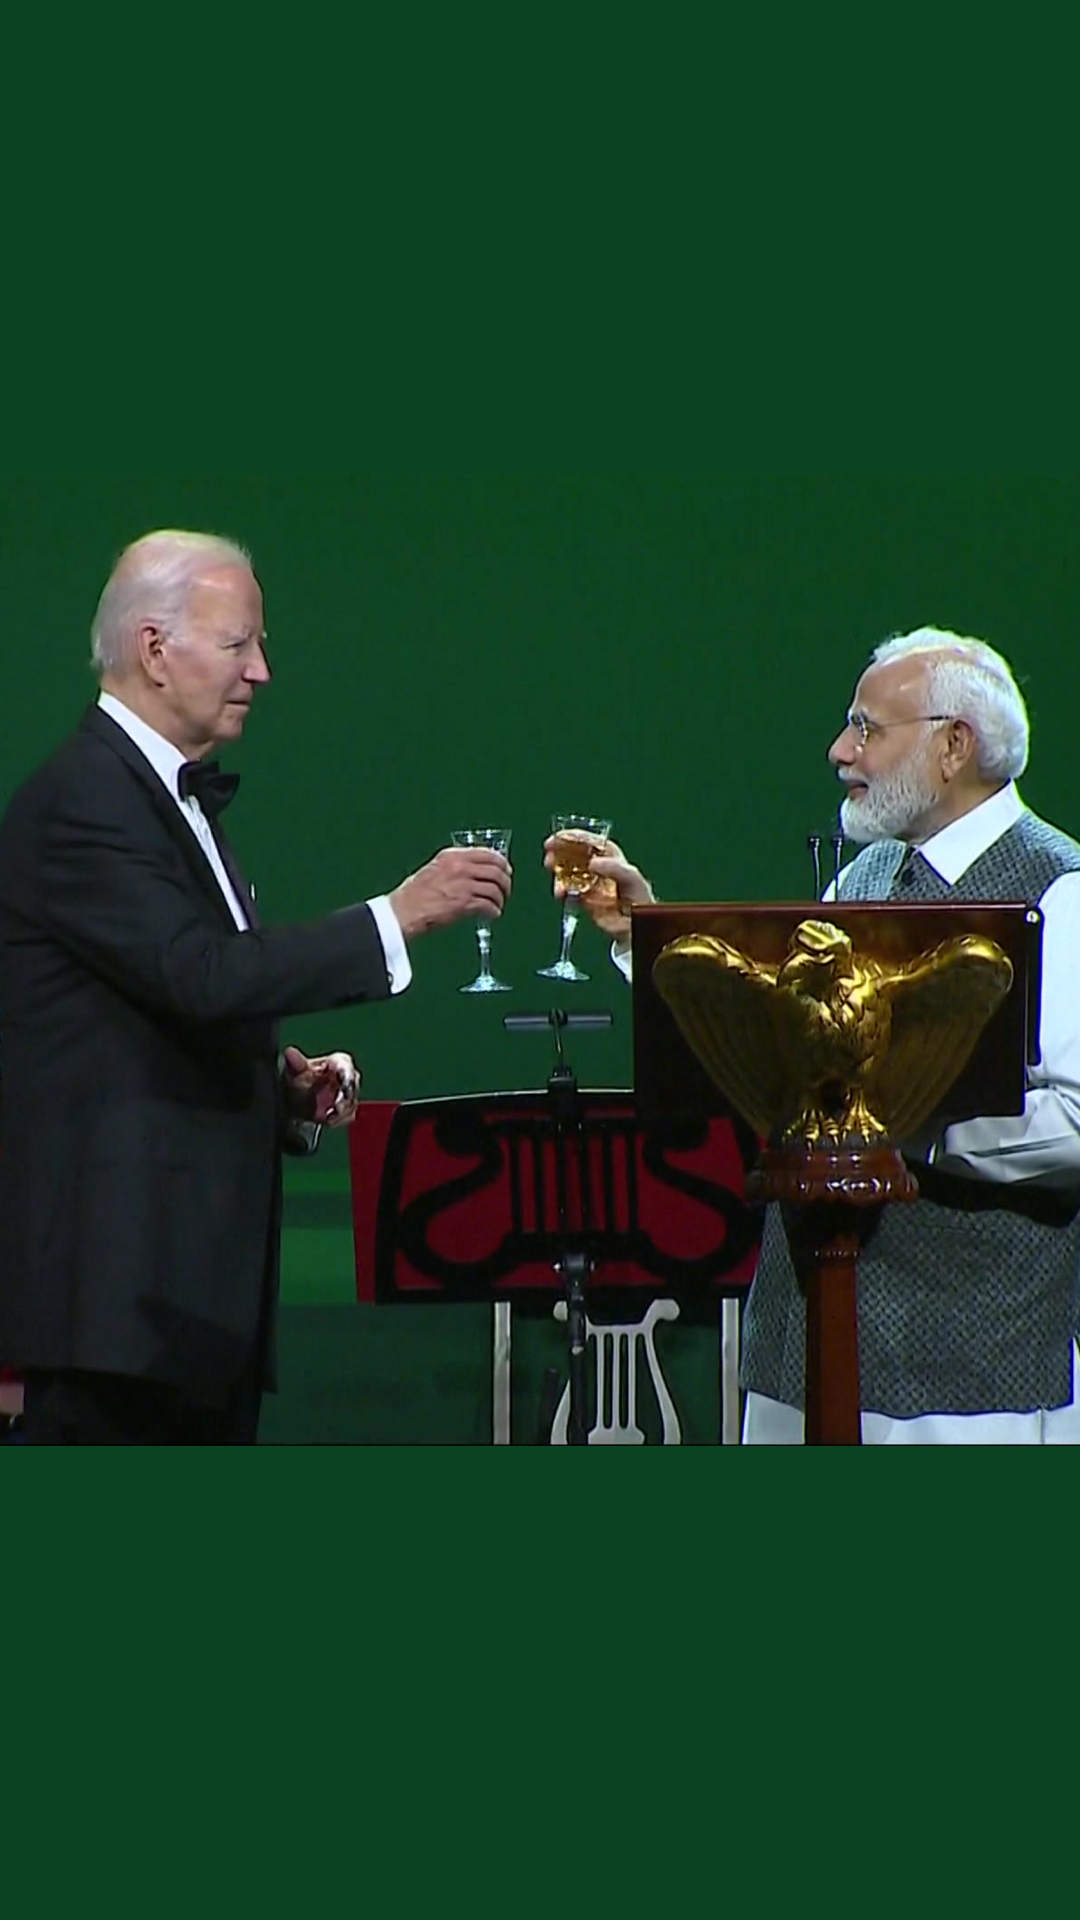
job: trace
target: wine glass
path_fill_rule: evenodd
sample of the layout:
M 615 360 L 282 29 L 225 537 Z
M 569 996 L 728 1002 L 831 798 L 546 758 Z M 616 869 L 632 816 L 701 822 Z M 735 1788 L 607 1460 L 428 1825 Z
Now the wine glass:
M 558 960 L 551 966 L 538 970 L 538 977 L 585 983 L 591 977 L 575 966 L 570 957 L 571 947 L 579 918 L 577 907 L 581 896 L 597 884 L 599 877 L 591 872 L 589 863 L 594 855 L 603 853 L 612 827 L 611 821 L 580 814 L 554 814 L 552 818 L 553 849 L 556 882 L 564 888 L 561 950 Z
M 512 988 L 498 980 L 491 971 L 492 922 L 481 918 L 475 923 L 480 962 L 480 971 L 473 981 L 458 990 L 467 994 L 486 994 L 511 992 Z M 491 827 L 455 830 L 451 836 L 452 846 L 463 848 L 485 848 L 509 856 L 512 829 Z

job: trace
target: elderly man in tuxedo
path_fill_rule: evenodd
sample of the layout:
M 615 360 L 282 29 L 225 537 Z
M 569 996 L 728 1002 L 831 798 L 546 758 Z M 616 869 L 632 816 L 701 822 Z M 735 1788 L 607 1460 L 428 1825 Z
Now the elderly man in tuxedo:
M 313 1062 L 278 1040 L 282 1017 L 385 999 L 410 985 L 409 943 L 430 929 L 502 911 L 512 881 L 507 861 L 491 851 L 446 849 L 393 890 L 299 926 L 263 927 L 219 820 L 237 784 L 209 756 L 240 738 L 255 700 L 269 681 L 262 594 L 247 553 L 217 536 L 169 531 L 146 536 L 123 554 L 103 592 L 92 634 L 101 694 L 78 728 L 16 792 L 0 825 L 0 981 L 4 1066 L 3 1149 L 0 1155 L 0 1358 L 26 1380 L 25 1434 L 28 1444 L 247 1444 L 255 1440 L 262 1391 L 272 1383 L 281 1207 L 281 1155 L 319 1120 L 346 1126 L 355 1115 L 359 1075 L 344 1054 Z

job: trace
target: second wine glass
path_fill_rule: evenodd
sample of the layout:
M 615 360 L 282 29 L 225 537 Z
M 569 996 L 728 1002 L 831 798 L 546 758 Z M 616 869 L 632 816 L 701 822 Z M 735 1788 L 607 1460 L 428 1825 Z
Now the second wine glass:
M 538 970 L 538 977 L 585 983 L 590 977 L 571 961 L 571 948 L 579 919 L 578 904 L 582 896 L 596 885 L 598 878 L 589 868 L 594 855 L 604 852 L 612 827 L 611 821 L 581 814 L 556 814 L 552 816 L 553 854 L 556 883 L 564 890 L 561 949 L 558 960 L 550 966 Z
M 476 979 L 458 989 L 461 993 L 472 994 L 508 993 L 513 989 L 496 978 L 491 969 L 492 923 L 484 918 L 476 921 L 476 932 L 480 961 L 480 969 Z M 491 827 L 455 830 L 451 836 L 452 846 L 460 848 L 485 848 L 509 856 L 513 830 Z

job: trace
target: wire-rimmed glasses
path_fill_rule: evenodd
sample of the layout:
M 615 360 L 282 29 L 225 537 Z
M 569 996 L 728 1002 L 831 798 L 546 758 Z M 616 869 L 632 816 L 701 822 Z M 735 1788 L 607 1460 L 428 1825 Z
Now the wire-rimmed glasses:
M 850 729 L 856 734 L 857 750 L 862 751 L 879 733 L 903 726 L 950 722 L 957 716 L 942 714 L 930 714 L 883 722 L 874 721 L 860 711 L 852 711 L 846 717 L 845 730 Z

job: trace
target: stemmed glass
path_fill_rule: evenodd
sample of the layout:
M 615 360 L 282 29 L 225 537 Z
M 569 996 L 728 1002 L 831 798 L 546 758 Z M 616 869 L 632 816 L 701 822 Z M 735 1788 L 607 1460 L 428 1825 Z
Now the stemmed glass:
M 475 924 L 479 951 L 480 969 L 476 979 L 458 990 L 467 994 L 487 994 L 511 992 L 512 988 L 498 980 L 491 971 L 492 922 L 479 918 Z M 509 856 L 512 829 L 489 827 L 453 831 L 451 838 L 452 846 L 463 848 L 485 848 Z
M 603 853 L 612 827 L 611 821 L 580 814 L 554 814 L 552 818 L 553 849 L 555 880 L 565 891 L 562 920 L 562 940 L 559 958 L 552 966 L 537 970 L 539 977 L 584 983 L 591 977 L 576 966 L 569 957 L 579 919 L 578 906 L 581 896 L 596 885 L 599 877 L 591 872 L 589 863 L 594 855 Z

